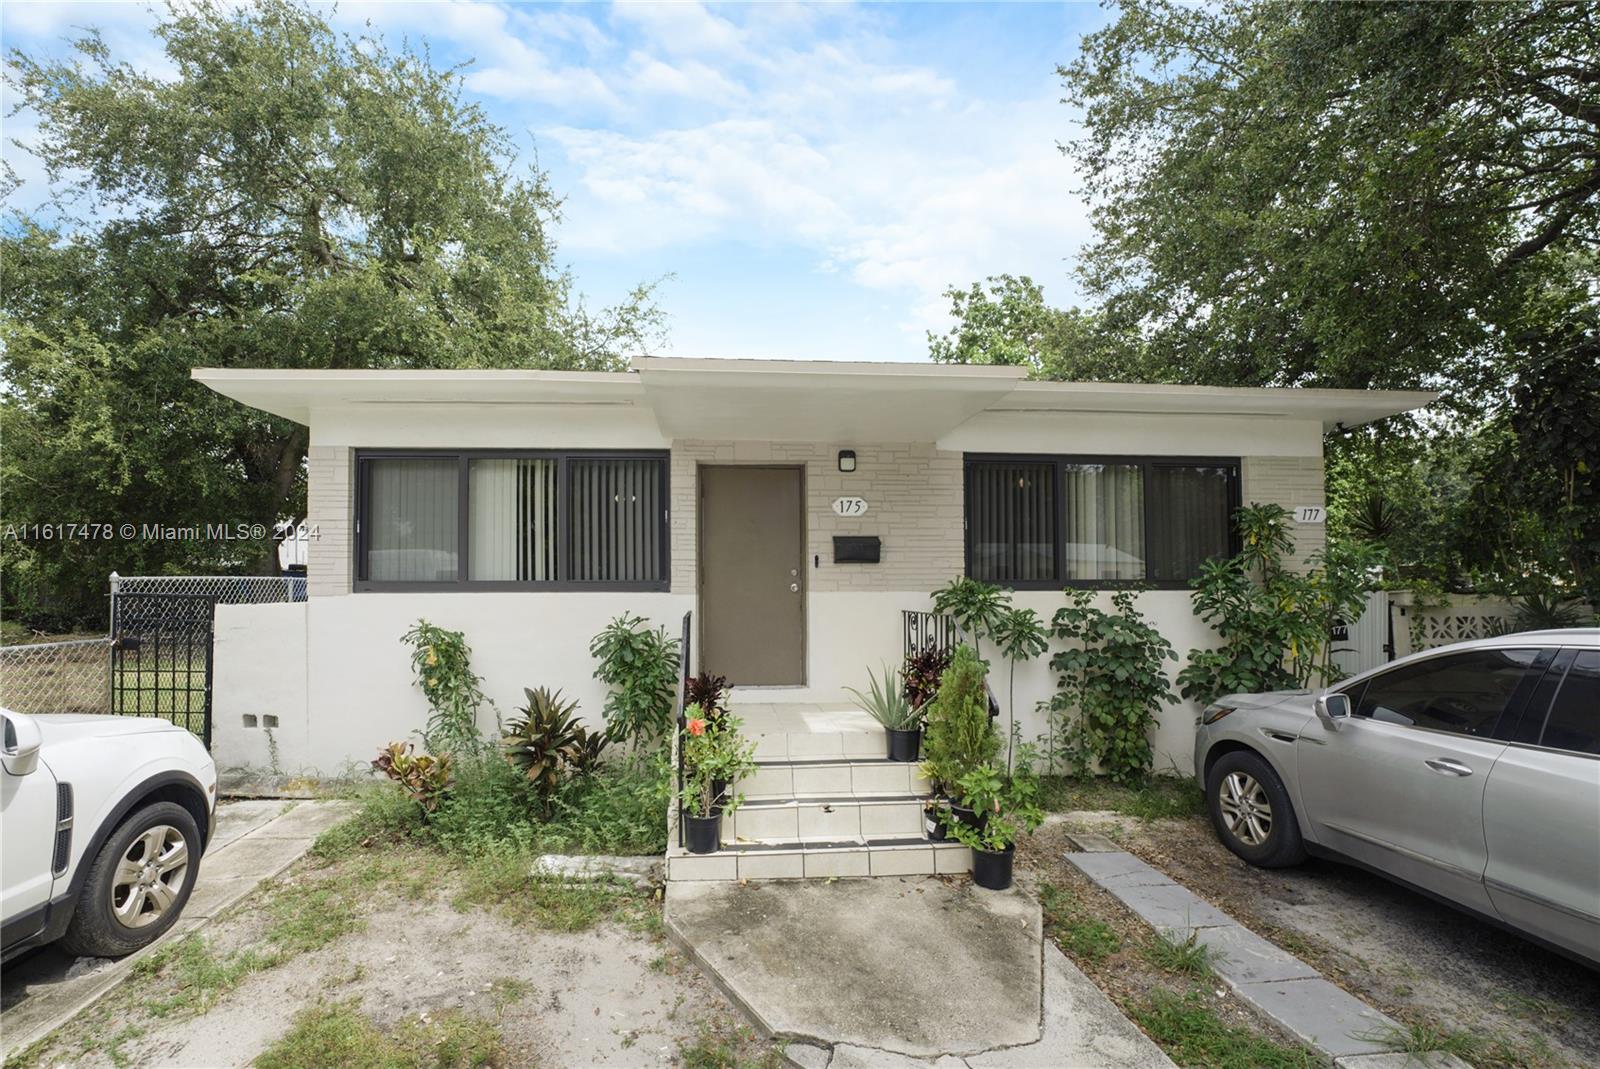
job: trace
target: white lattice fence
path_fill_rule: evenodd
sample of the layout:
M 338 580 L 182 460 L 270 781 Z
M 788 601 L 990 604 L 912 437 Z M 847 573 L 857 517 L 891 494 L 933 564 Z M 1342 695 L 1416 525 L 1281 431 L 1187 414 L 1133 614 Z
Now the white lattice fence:
M 1408 604 L 1404 609 L 1411 652 L 1431 649 L 1457 642 L 1490 637 L 1505 633 L 1512 628 L 1513 606 L 1505 601 L 1452 594 L 1443 604 Z

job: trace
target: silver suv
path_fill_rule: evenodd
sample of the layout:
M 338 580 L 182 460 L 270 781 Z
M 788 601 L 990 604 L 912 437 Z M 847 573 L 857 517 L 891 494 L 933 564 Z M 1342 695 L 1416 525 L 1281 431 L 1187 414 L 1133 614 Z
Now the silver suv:
M 1292 866 L 1311 853 L 1352 862 L 1600 966 L 1600 628 L 1521 633 L 1425 651 L 1362 674 L 1319 694 L 1307 691 L 1227 696 L 1203 710 L 1196 734 L 1195 761 L 1218 836 L 1238 856 L 1261 867 Z

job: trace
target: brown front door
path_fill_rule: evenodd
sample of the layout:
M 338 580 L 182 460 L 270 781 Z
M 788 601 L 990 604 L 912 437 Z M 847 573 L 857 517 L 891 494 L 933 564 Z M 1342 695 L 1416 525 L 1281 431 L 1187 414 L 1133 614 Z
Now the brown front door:
M 699 470 L 699 600 L 702 670 L 727 677 L 732 685 L 800 685 L 804 683 L 804 584 L 805 578 L 802 469 L 790 467 L 702 466 Z

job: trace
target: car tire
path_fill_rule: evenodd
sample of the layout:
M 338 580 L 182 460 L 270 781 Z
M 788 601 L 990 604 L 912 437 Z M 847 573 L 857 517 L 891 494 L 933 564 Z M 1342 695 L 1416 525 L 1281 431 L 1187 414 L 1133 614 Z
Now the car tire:
M 1286 788 L 1270 764 L 1257 753 L 1247 750 L 1238 750 L 1222 755 L 1212 766 L 1207 776 L 1206 795 L 1213 825 L 1223 844 L 1240 858 L 1258 867 L 1279 868 L 1300 864 L 1307 857 L 1298 823 Z
M 184 807 L 174 802 L 159 802 L 140 808 L 125 819 L 104 843 L 87 871 L 71 921 L 60 941 L 61 949 L 78 956 L 119 957 L 135 952 L 161 936 L 176 922 L 190 896 L 199 868 L 203 844 L 196 821 Z

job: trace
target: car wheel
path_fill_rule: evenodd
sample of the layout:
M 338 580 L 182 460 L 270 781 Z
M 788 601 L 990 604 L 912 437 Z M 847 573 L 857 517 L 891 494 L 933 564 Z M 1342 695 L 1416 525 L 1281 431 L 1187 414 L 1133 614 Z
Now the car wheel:
M 70 923 L 61 940 L 62 949 L 79 956 L 112 957 L 127 955 L 153 942 L 176 922 L 191 893 L 199 867 L 201 840 L 197 825 L 188 811 L 174 802 L 159 802 L 139 809 L 118 826 L 96 856 L 87 873 Z
M 1207 777 L 1207 794 L 1212 821 L 1220 839 L 1232 852 L 1253 865 L 1268 868 L 1288 867 L 1304 861 L 1306 856 L 1300 831 L 1287 791 L 1277 774 L 1266 760 L 1254 752 L 1240 750 L 1225 754 L 1214 763 Z

